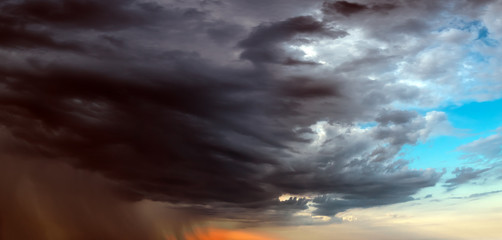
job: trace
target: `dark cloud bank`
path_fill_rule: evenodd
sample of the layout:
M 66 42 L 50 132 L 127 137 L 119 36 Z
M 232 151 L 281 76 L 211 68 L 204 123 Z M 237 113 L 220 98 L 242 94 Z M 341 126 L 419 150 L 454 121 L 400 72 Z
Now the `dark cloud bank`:
M 246 3 L 179 3 L 124 0 L 101 1 L 93 0 L 26 0 L 22 1 L 5 1 L 0 4 L 0 53 L 3 63 L 0 67 L 0 123 L 2 127 L 2 162 L 27 173 L 4 179 L 12 184 L 2 185 L 2 197 L 25 179 L 32 179 L 31 184 L 42 186 L 30 192 L 50 203 L 12 206 L 12 201 L 2 200 L 0 210 L 11 209 L 0 217 L 0 230 L 11 229 L 10 234 L 22 234 L 9 225 L 13 217 L 18 224 L 25 220 L 35 225 L 44 220 L 14 211 L 34 211 L 38 208 L 66 208 L 53 202 L 76 201 L 67 197 L 77 190 L 69 187 L 50 187 L 44 193 L 43 186 L 55 184 L 47 180 L 37 180 L 42 175 L 37 168 L 20 166 L 11 162 L 40 166 L 62 163 L 73 170 L 63 170 L 60 181 L 74 181 L 79 184 L 87 178 L 64 177 L 68 172 L 83 171 L 87 174 L 97 174 L 110 190 L 93 192 L 84 185 L 81 200 L 103 198 L 106 202 L 76 204 L 71 211 L 87 206 L 92 211 L 100 211 L 104 205 L 114 205 L 109 193 L 124 203 L 150 200 L 168 203 L 175 208 L 189 209 L 202 215 L 248 221 L 286 222 L 293 213 L 310 208 L 317 215 L 330 216 L 353 207 L 367 207 L 409 201 L 414 193 L 437 182 L 442 174 L 431 170 L 408 170 L 406 160 L 394 160 L 403 145 L 413 144 L 427 136 L 434 122 L 446 121 L 440 113 L 431 114 L 427 119 L 417 113 L 392 109 L 390 103 L 412 101 L 420 95 L 416 90 L 353 77 L 342 69 L 331 74 L 314 74 L 319 63 L 303 58 L 299 52 L 287 48 L 287 44 L 307 43 L 328 38 L 337 39 L 346 37 L 348 33 L 328 19 L 347 18 L 361 14 L 389 14 L 404 3 L 365 4 L 344 2 L 319 2 L 310 6 L 323 10 L 324 21 L 308 15 L 290 15 L 280 20 L 258 19 L 254 26 L 226 21 L 223 9 L 242 9 L 242 16 L 253 16 Z M 97 239 L 140 239 L 129 233 L 128 238 L 105 228 L 106 234 L 87 231 Z M 279 201 L 281 194 L 313 196 L 312 200 L 297 198 Z M 362 131 L 356 124 L 373 121 L 376 126 Z M 120 209 L 112 209 L 103 216 L 119 219 Z M 69 216 L 58 215 L 60 210 L 54 210 L 54 220 L 63 221 Z M 451 180 L 451 184 L 457 184 L 465 173 L 460 172 L 457 180 Z M 74 227 L 85 223 L 68 221 Z M 0 239 L 14 239 L 5 233 Z M 315 126 L 323 125 L 323 135 Z M 76 233 L 72 239 L 84 238 Z M 357 65 L 345 71 L 353 72 Z M 48 239 L 40 232 L 40 239 Z M 84 214 L 81 218 L 93 218 Z

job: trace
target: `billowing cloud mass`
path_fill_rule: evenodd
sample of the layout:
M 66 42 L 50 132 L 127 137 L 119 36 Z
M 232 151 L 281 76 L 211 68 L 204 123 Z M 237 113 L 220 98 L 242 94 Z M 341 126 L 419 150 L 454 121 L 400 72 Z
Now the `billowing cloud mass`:
M 193 211 L 201 215 L 247 222 L 266 222 L 285 223 L 299 217 L 296 213 L 307 211 L 313 216 L 331 216 L 351 208 L 362 208 L 410 201 L 419 190 L 436 185 L 443 173 L 440 169 L 410 169 L 408 160 L 398 154 L 404 146 L 421 143 L 449 125 L 445 112 L 419 110 L 449 102 L 477 99 L 492 99 L 500 96 L 502 85 L 494 82 L 493 76 L 457 71 L 462 66 L 477 67 L 476 52 L 487 52 L 494 40 L 479 19 L 492 17 L 493 13 L 483 10 L 493 1 L 262 1 L 36 0 L 11 0 L 0 3 L 0 57 L 4 60 L 0 70 L 0 124 L 6 136 L 1 139 L 4 153 L 38 164 L 45 162 L 60 162 L 77 170 L 99 175 L 111 184 L 115 197 L 125 202 L 148 201 L 164 202 L 175 208 Z M 480 173 L 463 169 L 449 182 L 452 186 L 468 181 L 464 174 L 476 175 Z M 497 73 L 496 63 L 484 67 Z M 479 82 L 469 81 L 476 74 L 483 77 Z M 302 196 L 281 200 L 281 195 Z M 0 217 L 0 228 L 6 220 Z

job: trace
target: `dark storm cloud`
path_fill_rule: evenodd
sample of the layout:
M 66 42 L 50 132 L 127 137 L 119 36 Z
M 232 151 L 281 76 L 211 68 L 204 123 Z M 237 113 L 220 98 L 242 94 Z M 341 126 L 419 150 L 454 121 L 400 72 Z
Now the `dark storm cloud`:
M 298 35 L 314 36 L 328 36 L 333 38 L 342 37 L 347 34 L 342 31 L 335 31 L 330 29 L 321 22 L 310 16 L 301 16 L 288 19 L 283 21 L 266 24 L 263 24 L 255 28 L 248 37 L 239 43 L 239 47 L 243 48 L 244 50 L 240 56 L 243 59 L 249 60 L 256 64 L 265 63 L 282 63 L 288 65 L 292 65 L 302 63 L 301 61 L 288 57 L 282 48 L 277 45 L 291 40 Z
M 95 43 L 84 42 L 85 37 L 77 38 L 78 34 L 83 30 L 95 30 L 108 31 L 150 25 L 162 19 L 171 18 L 181 18 L 175 15 L 189 15 L 187 11 L 174 14 L 163 11 L 162 7 L 152 3 L 137 3 L 133 1 L 125 0 L 103 1 L 83 1 L 79 0 L 51 1 L 28 0 L 24 1 L 6 1 L 0 4 L 0 47 L 31 49 L 35 48 L 77 52 L 81 54 L 97 55 L 99 51 L 107 50 Z M 94 35 L 90 33 L 85 35 Z
M 14 16 L 19 16 L 26 22 L 43 25 L 52 25 L 71 29 L 74 28 L 84 28 L 100 30 L 117 30 L 131 27 L 142 26 L 153 23 L 162 16 L 166 14 L 160 5 L 150 2 L 139 3 L 132 0 L 114 0 L 108 1 L 86 0 L 25 0 L 12 3 L 7 3 L 2 6 L 2 13 Z M 190 12 L 185 12 L 186 17 L 190 15 Z
M 308 61 L 300 60 L 289 57 L 281 64 L 292 66 L 301 65 L 309 65 L 311 66 L 320 65 L 319 63 L 312 61 Z
M 240 35 L 246 31 L 240 26 L 240 25 L 227 23 L 222 21 L 223 22 L 217 22 L 212 26 L 208 27 L 206 31 L 209 37 L 215 41 L 219 43 L 226 43 L 234 39 L 236 35 L 237 36 Z
M 5 77 L 17 79 L 7 88 L 18 91 L 5 94 L 0 101 L 5 108 L 1 120 L 18 136 L 37 145 L 44 145 L 43 153 L 55 156 L 76 156 L 81 160 L 77 165 L 90 169 L 97 169 L 112 177 L 127 180 L 136 179 L 141 181 L 131 183 L 144 194 L 160 191 L 175 199 L 181 197 L 210 200 L 249 201 L 271 197 L 259 186 L 250 185 L 249 180 L 260 176 L 256 165 L 275 163 L 259 153 L 252 153 L 250 147 L 222 139 L 221 125 L 228 124 L 228 134 L 236 134 L 235 138 L 265 138 L 228 118 L 249 114 L 252 104 L 239 111 L 238 106 L 245 106 L 236 99 L 226 99 L 225 93 L 211 86 L 216 83 L 185 83 L 180 79 L 190 79 L 186 72 L 167 73 L 173 78 L 165 82 L 144 77 L 139 81 L 87 70 L 51 66 L 51 68 L 36 74 L 16 72 L 2 72 Z M 17 117 L 26 119 L 11 119 L 18 111 L 22 112 Z M 226 111 L 233 112 L 233 116 L 224 116 Z M 265 144 L 279 145 L 271 140 Z M 41 121 L 41 128 L 37 127 L 36 121 Z M 117 165 L 121 166 L 121 171 L 115 171 Z M 153 170 L 148 166 L 157 166 Z M 166 183 L 173 184 L 169 188 Z
M 368 9 L 368 7 L 362 4 L 355 3 L 351 3 L 346 1 L 337 1 L 332 3 L 324 2 L 323 5 L 323 12 L 325 13 L 329 13 L 332 11 L 339 13 L 346 16 L 363 11 Z
M 326 97 L 341 96 L 336 87 L 329 84 L 318 81 L 314 81 L 313 79 L 303 78 L 294 78 L 287 83 L 281 87 L 280 92 L 286 96 L 297 98 L 315 98 Z
M 446 184 L 444 186 L 448 188 L 450 190 L 452 190 L 459 186 L 459 185 L 467 183 L 472 181 L 473 180 L 480 178 L 482 174 L 490 169 L 486 168 L 488 169 L 481 169 L 477 170 L 469 167 L 465 167 L 461 168 L 456 168 L 452 173 L 456 176 L 450 179 L 446 180 Z
M 82 48 L 77 43 L 66 41 L 61 41 L 53 39 L 53 33 L 49 31 L 27 29 L 23 21 L 9 16 L 5 16 L 0 16 L 0 46 L 11 48 L 19 48 L 17 47 L 26 48 L 50 48 L 58 50 L 78 51 L 82 51 Z
M 468 3 L 464 1 L 460 1 L 453 3 L 453 1 L 387 1 L 383 0 L 377 1 L 366 1 L 328 1 L 324 2 L 322 9 L 325 21 L 341 22 L 344 29 L 359 28 L 363 29 L 365 35 L 371 38 L 375 38 L 387 42 L 404 41 L 411 36 L 424 36 L 425 33 L 433 31 L 434 27 L 441 18 L 447 18 L 447 15 L 441 15 L 441 13 L 448 12 L 451 8 L 464 6 Z M 481 7 L 471 9 L 475 11 Z
M 345 1 L 337 1 L 333 2 L 324 2 L 322 7 L 322 11 L 326 14 L 340 14 L 347 17 L 351 15 L 368 11 L 376 12 L 385 13 L 397 7 L 396 5 L 388 3 L 366 5 L 364 4 L 357 3 Z
M 356 66 L 333 74 L 315 74 L 310 71 L 320 66 L 287 51 L 287 44 L 306 43 L 327 38 L 338 39 L 348 34 L 310 16 L 289 16 L 277 21 L 264 20 L 252 28 L 230 23 L 225 18 L 199 8 L 149 2 L 125 1 L 33 1 L 10 1 L 1 5 L 1 15 L 6 21 L 1 30 L 12 33 L 0 39 L 1 57 L 10 60 L 0 67 L 0 123 L 15 138 L 5 151 L 27 154 L 31 157 L 63 161 L 74 167 L 98 173 L 117 184 L 116 188 L 126 200 L 148 199 L 169 202 L 180 208 L 192 208 L 209 215 L 243 219 L 283 220 L 308 207 L 306 198 L 293 198 L 283 201 L 277 200 L 282 194 L 317 195 L 341 194 L 337 200 L 319 198 L 314 202 L 320 215 L 330 215 L 354 207 L 368 207 L 406 201 L 416 192 L 437 182 L 442 174 L 431 170 L 409 170 L 406 161 L 393 159 L 404 144 L 413 144 L 429 135 L 434 124 L 447 120 L 439 113 L 422 116 L 412 112 L 389 110 L 392 102 L 416 99 L 418 93 L 415 89 L 354 77 L 349 74 L 360 68 Z M 379 122 L 377 126 L 368 130 L 358 128 L 357 124 L 365 121 Z M 306 73 L 282 73 L 285 69 L 303 68 Z M 265 63 L 279 63 L 268 68 L 260 67 Z M 26 51 L 33 48 L 45 51 Z M 214 6 L 224 8 L 226 3 Z

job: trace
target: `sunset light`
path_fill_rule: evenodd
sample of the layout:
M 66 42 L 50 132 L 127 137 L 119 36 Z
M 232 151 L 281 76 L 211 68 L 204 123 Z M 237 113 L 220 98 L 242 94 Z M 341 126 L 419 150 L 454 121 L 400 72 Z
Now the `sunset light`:
M 280 240 L 280 239 L 268 237 L 256 234 L 243 231 L 230 230 L 218 229 L 207 229 L 207 230 L 196 232 L 198 233 L 187 234 L 185 237 L 186 240 Z

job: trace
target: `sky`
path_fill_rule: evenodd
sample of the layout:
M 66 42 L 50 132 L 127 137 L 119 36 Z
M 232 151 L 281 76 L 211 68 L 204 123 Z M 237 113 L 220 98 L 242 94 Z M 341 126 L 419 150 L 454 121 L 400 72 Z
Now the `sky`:
M 302 239 L 377 240 L 501 240 L 502 201 L 502 70 L 502 0 L 354 0 L 346 1 L 286 0 L 5 0 L 0 2 L 0 217 L 0 240 L 32 239 L 37 240 L 137 240 L 298 240 Z

